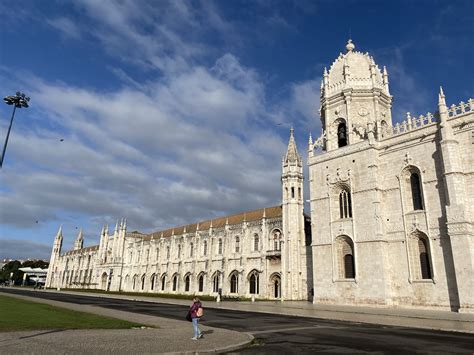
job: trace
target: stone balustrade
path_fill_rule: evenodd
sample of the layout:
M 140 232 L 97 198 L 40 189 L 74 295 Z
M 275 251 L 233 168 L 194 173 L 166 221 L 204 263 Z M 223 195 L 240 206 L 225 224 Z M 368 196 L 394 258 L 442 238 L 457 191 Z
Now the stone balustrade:
M 470 98 L 467 103 L 462 102 L 462 101 L 457 105 L 451 105 L 451 106 L 448 110 L 448 115 L 450 118 L 470 112 L 474 112 L 474 99 Z

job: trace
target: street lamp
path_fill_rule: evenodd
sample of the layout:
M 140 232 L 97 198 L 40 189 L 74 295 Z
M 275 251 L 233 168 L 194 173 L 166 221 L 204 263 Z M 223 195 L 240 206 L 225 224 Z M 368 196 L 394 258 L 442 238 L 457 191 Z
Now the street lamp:
M 7 133 L 6 139 L 4 145 L 0 162 L 0 168 L 2 167 L 6 149 L 11 129 L 16 109 L 17 108 L 27 108 L 29 107 L 28 102 L 31 99 L 24 94 L 25 93 L 17 92 L 15 96 L 7 96 L 3 99 L 7 105 L 13 105 L 13 110 L 11 118 L 9 127 Z

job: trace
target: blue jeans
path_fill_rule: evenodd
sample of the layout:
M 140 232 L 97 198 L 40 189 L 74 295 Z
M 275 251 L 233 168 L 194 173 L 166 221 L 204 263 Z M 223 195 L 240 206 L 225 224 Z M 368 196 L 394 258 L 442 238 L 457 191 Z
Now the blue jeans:
M 198 325 L 200 318 L 192 318 L 192 322 L 194 331 L 194 336 L 195 338 L 199 338 L 201 336 L 201 332 L 198 326 Z

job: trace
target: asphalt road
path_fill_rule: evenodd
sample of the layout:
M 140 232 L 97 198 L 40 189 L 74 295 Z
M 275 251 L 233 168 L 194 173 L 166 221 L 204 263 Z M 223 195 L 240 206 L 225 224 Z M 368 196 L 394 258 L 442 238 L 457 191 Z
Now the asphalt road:
M 254 344 L 246 349 L 239 350 L 239 353 L 313 353 L 317 352 L 336 353 L 382 353 L 386 354 L 431 353 L 443 354 L 452 353 L 474 354 L 474 335 L 468 334 L 385 326 L 297 317 L 207 308 L 202 324 L 210 326 L 251 333 L 255 338 Z M 188 308 L 184 306 L 88 296 L 55 293 L 33 292 L 0 288 L 0 292 L 20 294 L 71 303 L 92 305 L 125 311 L 174 319 L 183 320 Z

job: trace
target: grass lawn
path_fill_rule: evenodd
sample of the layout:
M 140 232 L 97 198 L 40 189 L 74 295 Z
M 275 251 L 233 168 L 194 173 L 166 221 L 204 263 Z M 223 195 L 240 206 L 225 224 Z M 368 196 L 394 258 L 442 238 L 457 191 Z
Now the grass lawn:
M 6 296 L 0 295 L 0 332 L 27 330 L 50 329 L 127 329 L 141 326 L 140 324 L 132 323 L 127 321 L 80 312 L 56 307 L 45 304 L 37 303 Z

